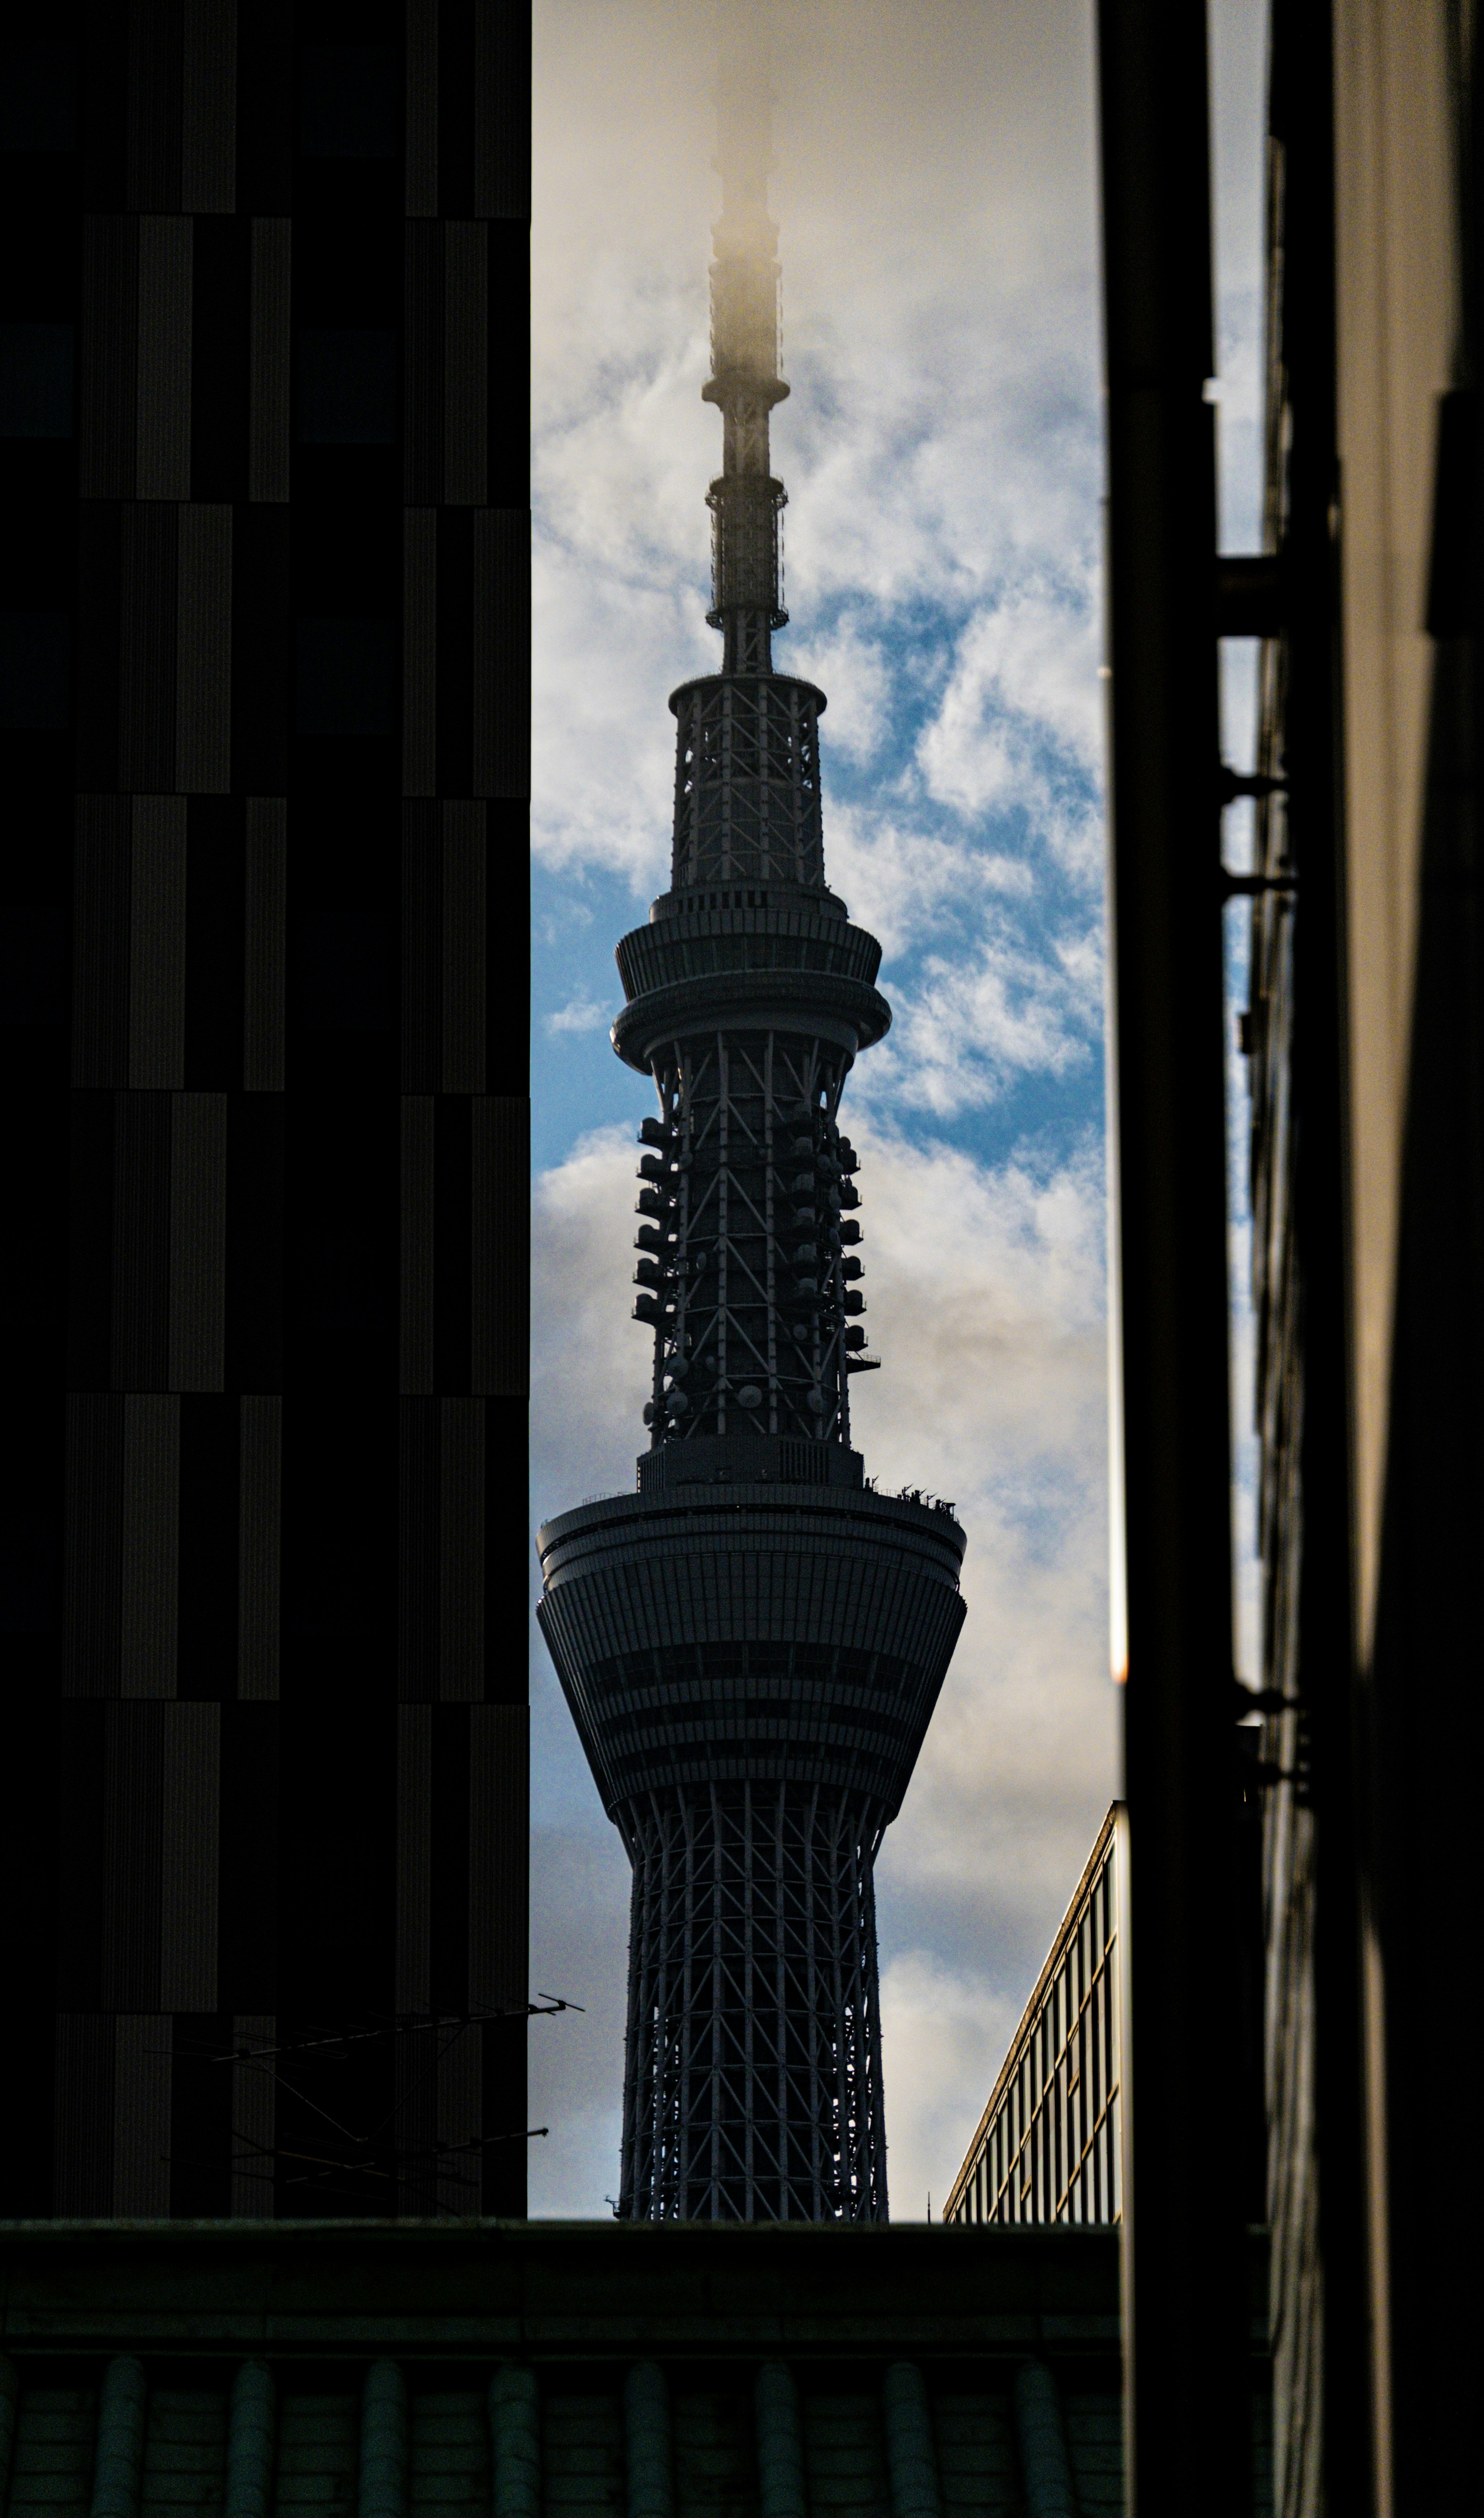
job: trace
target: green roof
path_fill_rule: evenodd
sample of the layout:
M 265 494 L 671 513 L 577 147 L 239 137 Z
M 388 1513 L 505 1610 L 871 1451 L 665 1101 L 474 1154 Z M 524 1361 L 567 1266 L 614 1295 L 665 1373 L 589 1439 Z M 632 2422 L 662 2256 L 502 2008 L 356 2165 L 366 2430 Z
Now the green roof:
M 798 2508 L 817 2518 L 1052 2518 L 1038 2444 L 1049 2418 L 1077 2518 L 1123 2508 L 1117 2234 L 1106 2229 L 779 2225 L 343 2222 L 0 2224 L 0 2319 L 15 2413 L 9 2518 L 530 2518 L 639 2517 L 631 2470 L 636 2414 L 624 2395 L 638 2366 L 660 2392 L 672 2518 L 769 2518 L 759 2480 L 760 2371 L 781 2371 L 797 2409 Z M 491 2433 L 491 2382 L 504 2370 L 529 2397 L 534 2498 L 511 2500 Z M 256 2502 L 228 2488 L 230 2433 L 247 2381 L 266 2391 L 271 2441 Z M 379 2389 L 391 2391 L 394 2487 L 366 2447 Z M 916 2463 L 902 2464 L 898 2430 L 919 2405 Z M 1266 2365 L 1260 2323 L 1253 2325 L 1254 2405 L 1265 2403 Z M 1026 2432 L 1026 2370 L 1041 2391 L 1039 2433 Z

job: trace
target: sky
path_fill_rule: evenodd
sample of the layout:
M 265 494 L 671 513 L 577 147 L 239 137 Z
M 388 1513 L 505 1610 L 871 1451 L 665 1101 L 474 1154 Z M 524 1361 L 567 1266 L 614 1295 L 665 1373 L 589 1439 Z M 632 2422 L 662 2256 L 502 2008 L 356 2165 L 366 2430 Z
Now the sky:
M 785 369 L 792 393 L 774 417 L 774 466 L 785 482 L 786 629 L 776 661 L 822 685 L 827 876 L 880 942 L 893 1030 L 851 1075 L 846 1106 L 858 1150 L 872 1347 L 885 1365 L 853 1391 L 854 1437 L 884 1488 L 911 1483 L 954 1498 L 967 1530 L 966 1623 L 908 1798 L 876 1864 L 892 2216 L 939 2210 L 1118 1779 L 1118 1698 L 1108 1679 L 1100 430 L 1091 17 L 1071 0 L 769 0 Z M 703 405 L 717 10 L 708 0 L 536 0 L 532 305 L 534 565 L 532 1520 L 633 1480 L 649 1338 L 630 1319 L 635 1129 L 654 1098 L 613 1055 L 607 1029 L 621 1000 L 612 948 L 667 882 L 675 684 L 713 664 L 704 487 L 719 463 L 720 420 Z M 601 2216 L 616 2191 L 628 1880 L 533 1625 L 532 1985 L 585 2006 L 531 2027 L 531 2212 Z M 1222 325 L 1223 521 L 1227 548 L 1255 545 L 1258 8 L 1220 0 L 1213 27 Z M 1245 759 L 1251 660 L 1229 657 L 1228 758 Z M 1243 1266 L 1239 1100 L 1234 1099 L 1234 1255 Z M 1239 1540 L 1251 1526 L 1251 1447 L 1239 1456 Z M 1245 991 L 1237 922 L 1229 949 L 1234 1005 Z

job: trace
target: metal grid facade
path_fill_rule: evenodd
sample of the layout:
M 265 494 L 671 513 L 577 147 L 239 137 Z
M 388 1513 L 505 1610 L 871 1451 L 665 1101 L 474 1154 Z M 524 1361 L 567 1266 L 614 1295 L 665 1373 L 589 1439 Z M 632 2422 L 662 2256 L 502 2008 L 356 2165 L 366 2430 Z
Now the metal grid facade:
M 752 678 L 713 676 L 683 685 L 670 696 L 678 726 L 674 816 L 674 881 L 677 888 L 779 882 L 811 888 L 824 884 L 824 863 L 818 721 L 826 704 L 822 693 L 803 681 L 777 674 Z
M 841 1198 L 854 1201 L 854 1152 L 835 1122 L 847 1061 L 830 1043 L 778 1033 L 722 1033 L 677 1043 L 656 1075 L 675 1154 L 673 1234 L 650 1269 L 657 1302 L 668 1297 L 656 1354 L 650 1421 L 678 1436 L 743 1430 L 849 1442 L 847 1318 L 865 1312 L 864 1298 L 851 1289 L 863 1264 L 842 1241 Z M 861 1227 L 845 1223 L 844 1237 L 858 1242 Z
M 1126 1821 L 1117 1804 L 1111 1809 L 1018 2031 L 943 2216 L 948 2221 L 1100 2224 L 1121 2219 L 1123 2188 L 1120 2110 L 1121 2032 L 1120 1927 Z
M 628 1813 L 624 1831 L 634 1867 L 620 2216 L 675 2219 L 878 2220 L 886 2217 L 877 1975 L 871 1860 L 883 1822 L 879 1806 L 845 1794 L 746 1784 L 656 1796 Z

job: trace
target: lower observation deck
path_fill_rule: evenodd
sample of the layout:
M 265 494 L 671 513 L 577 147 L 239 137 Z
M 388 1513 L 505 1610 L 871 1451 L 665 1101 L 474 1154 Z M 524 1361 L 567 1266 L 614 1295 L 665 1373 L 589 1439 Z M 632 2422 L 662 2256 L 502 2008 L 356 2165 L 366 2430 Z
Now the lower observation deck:
M 539 1619 L 607 1809 L 621 1827 L 635 1803 L 679 1786 L 781 1782 L 859 1795 L 886 1826 L 897 1813 L 965 1614 L 957 1584 L 965 1534 L 950 1511 L 862 1487 L 759 1477 L 750 1456 L 775 1447 L 737 1446 L 755 1482 L 657 1483 L 648 1460 L 644 1492 L 601 1499 L 555 1518 L 537 1536 L 545 1586 Z M 776 1446 L 785 1469 L 805 1446 Z

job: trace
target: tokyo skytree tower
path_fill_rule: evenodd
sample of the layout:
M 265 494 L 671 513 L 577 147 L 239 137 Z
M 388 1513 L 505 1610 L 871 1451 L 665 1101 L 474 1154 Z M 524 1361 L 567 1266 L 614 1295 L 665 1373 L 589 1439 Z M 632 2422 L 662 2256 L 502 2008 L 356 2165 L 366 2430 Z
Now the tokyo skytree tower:
M 773 668 L 772 635 L 781 629 L 780 518 L 785 493 L 770 467 L 770 413 L 789 391 L 779 371 L 779 234 L 767 211 L 771 96 L 758 50 L 737 43 L 723 61 L 718 100 L 721 204 L 710 273 L 712 373 L 702 392 L 722 412 L 724 461 L 707 497 L 713 523 L 713 626 L 723 635 L 722 669 L 676 690 L 677 751 L 671 887 L 616 950 L 626 1002 L 613 1031 L 616 1054 L 655 1083 L 658 1107 L 641 1126 L 635 1315 L 654 1334 L 653 1388 L 635 1492 L 563 1513 L 540 1531 L 542 1628 L 600 1792 L 633 1863 L 620 2218 L 880 2221 L 888 2215 L 872 1861 L 905 1793 L 965 1613 L 957 1583 L 965 1537 L 950 1506 L 877 1495 L 850 1439 L 850 1381 L 878 1361 L 867 1352 L 857 1156 L 838 1122 L 853 1059 L 883 1037 L 891 1013 L 874 986 L 881 949 L 825 884 L 818 736 L 824 694 Z

